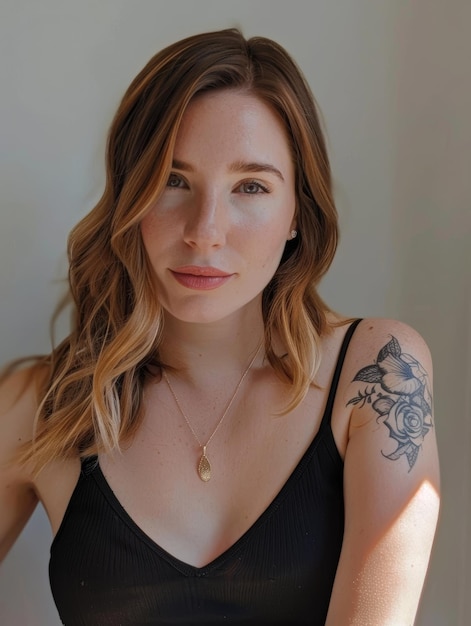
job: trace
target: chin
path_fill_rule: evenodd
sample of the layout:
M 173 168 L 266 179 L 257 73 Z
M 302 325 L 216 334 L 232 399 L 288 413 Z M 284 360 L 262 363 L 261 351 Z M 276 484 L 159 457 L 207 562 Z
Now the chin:
M 210 302 L 202 303 L 188 302 L 184 305 L 168 307 L 164 304 L 163 305 L 166 312 L 170 317 L 183 323 L 194 324 L 208 324 L 220 322 L 239 315 L 243 316 L 261 312 L 261 294 L 257 294 L 253 299 L 247 302 L 239 303 L 231 307 L 227 301 L 222 303 Z
M 217 322 L 231 315 L 233 311 L 214 306 L 178 306 L 168 307 L 164 305 L 164 307 L 166 314 L 175 320 L 185 323 L 196 324 L 208 324 Z

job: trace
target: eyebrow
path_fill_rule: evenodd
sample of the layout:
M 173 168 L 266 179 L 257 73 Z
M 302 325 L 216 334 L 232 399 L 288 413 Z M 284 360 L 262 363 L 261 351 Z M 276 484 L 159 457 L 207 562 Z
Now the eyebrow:
M 274 174 L 284 182 L 284 178 L 281 172 L 273 165 L 268 163 L 252 162 L 237 161 L 230 166 L 230 171 L 235 173 L 244 172 L 266 172 Z
M 269 163 L 254 162 L 236 161 L 230 165 L 229 170 L 232 173 L 238 173 L 249 172 L 253 173 L 260 172 L 267 172 L 276 175 L 280 180 L 284 182 L 284 178 L 280 170 L 273 165 Z M 176 159 L 174 159 L 172 163 L 172 167 L 179 170 L 187 172 L 194 172 L 193 166 L 183 161 Z

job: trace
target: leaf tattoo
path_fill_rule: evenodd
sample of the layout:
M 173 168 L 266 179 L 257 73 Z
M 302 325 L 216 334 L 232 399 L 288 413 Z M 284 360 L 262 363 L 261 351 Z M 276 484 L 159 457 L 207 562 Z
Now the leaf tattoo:
M 367 402 L 378 415 L 377 420 L 388 428 L 390 437 L 397 443 L 396 449 L 390 454 L 381 453 L 388 459 L 396 460 L 404 455 L 407 459 L 410 471 L 416 461 L 425 436 L 433 426 L 432 417 L 432 398 L 427 373 L 420 363 L 409 354 L 403 353 L 397 339 L 393 336 L 390 341 L 379 351 L 376 362 L 359 370 L 353 380 L 368 383 L 363 392 L 358 390 L 358 395 L 350 399 L 347 405 L 354 405 L 361 409 Z

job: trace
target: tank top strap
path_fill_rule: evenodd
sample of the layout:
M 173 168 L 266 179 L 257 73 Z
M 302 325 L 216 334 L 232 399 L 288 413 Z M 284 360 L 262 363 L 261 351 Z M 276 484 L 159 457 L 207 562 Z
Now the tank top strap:
M 340 348 L 328 396 L 324 413 L 321 424 L 321 428 L 328 424 L 330 425 L 333 407 L 340 377 L 347 350 L 354 332 L 357 327 L 363 318 L 359 318 L 351 323 L 346 332 Z
M 96 454 L 92 456 L 84 457 L 81 458 L 81 472 L 86 476 L 92 473 L 98 464 L 98 458 Z

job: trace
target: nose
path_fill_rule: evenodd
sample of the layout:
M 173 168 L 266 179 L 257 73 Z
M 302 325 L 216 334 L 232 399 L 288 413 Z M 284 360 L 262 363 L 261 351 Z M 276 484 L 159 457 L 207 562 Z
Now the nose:
M 197 248 L 203 251 L 221 247 L 225 244 L 226 238 L 226 228 L 227 224 L 225 208 L 221 199 L 214 194 L 207 194 L 197 199 L 196 198 L 186 221 L 184 231 L 184 239 L 186 244 L 193 248 Z

